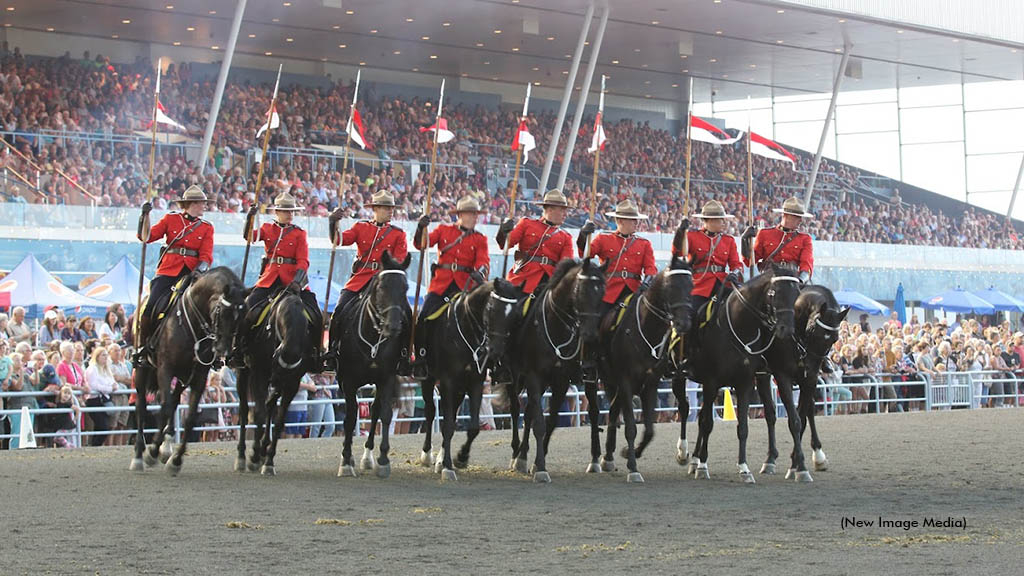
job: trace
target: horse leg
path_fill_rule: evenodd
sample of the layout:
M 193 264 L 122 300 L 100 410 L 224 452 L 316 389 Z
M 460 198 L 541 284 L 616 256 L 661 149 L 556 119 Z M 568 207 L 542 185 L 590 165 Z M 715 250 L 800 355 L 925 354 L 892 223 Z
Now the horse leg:
M 677 400 L 677 410 L 680 420 L 680 435 L 677 444 L 676 460 L 679 465 L 684 466 L 688 463 L 690 455 L 688 449 L 688 443 L 686 437 L 686 426 L 690 408 L 688 398 L 686 392 L 686 379 L 682 376 L 674 376 L 672 382 L 672 387 L 673 393 Z
M 470 405 L 470 420 L 467 432 L 466 440 L 461 447 L 454 461 L 454 465 L 458 468 L 464 468 L 468 465 L 472 443 L 480 432 L 480 414 L 483 392 L 482 382 L 475 381 L 475 377 L 473 377 L 474 381 L 469 386 L 468 394 Z
M 549 408 L 546 423 L 546 433 L 544 437 L 544 450 L 545 454 L 548 452 L 551 438 L 555 429 L 557 427 L 560 409 L 567 395 L 568 387 L 568 383 L 560 384 L 552 388 L 552 393 L 549 402 Z
M 707 461 L 708 455 L 708 443 L 709 437 L 714 425 L 714 401 L 717 396 L 719 389 L 717 386 L 704 386 L 704 397 L 699 416 L 699 429 L 698 444 L 695 454 L 695 479 L 710 479 Z
M 208 370 L 201 370 L 199 374 L 195 374 L 188 384 L 190 392 L 189 401 L 189 413 L 185 421 L 185 427 L 181 442 L 177 447 L 173 455 L 165 464 L 165 469 L 170 476 L 177 476 L 180 472 L 188 442 L 198 418 L 198 407 L 205 389 Z
M 776 474 L 776 460 L 778 456 L 775 428 L 777 417 L 774 399 L 771 388 L 771 374 L 760 373 L 755 375 L 756 388 L 763 407 L 763 411 L 768 433 L 768 438 L 769 444 L 767 457 L 760 470 L 761 474 Z
M 352 455 L 352 442 L 355 431 L 358 414 L 358 401 L 356 393 L 356 385 L 347 383 L 343 381 L 339 381 L 341 388 L 344 392 L 345 396 L 345 409 L 344 430 L 345 434 L 341 459 L 337 476 L 342 477 L 350 476 L 355 478 L 356 472 Z
M 514 451 L 510 469 L 524 474 L 528 473 L 528 467 L 527 458 L 529 451 L 529 438 L 531 427 L 532 415 L 529 408 L 529 398 L 527 404 L 522 414 L 523 426 L 522 436 L 519 442 L 518 448 Z M 519 406 L 520 406 L 518 393 L 515 400 L 516 411 L 514 418 L 518 421 L 520 414 Z M 523 380 L 520 380 L 520 385 L 516 390 L 524 390 Z
M 745 483 L 753 484 L 755 482 L 753 474 L 750 471 L 746 461 L 746 448 L 748 435 L 750 390 L 750 382 L 745 385 L 737 388 L 737 422 L 738 454 L 738 471 Z
M 278 443 L 285 429 L 285 422 L 288 408 L 298 390 L 298 383 L 297 381 L 286 386 L 283 394 L 280 392 L 275 392 L 274 401 L 280 398 L 280 407 L 277 411 L 274 426 L 270 434 L 271 439 L 268 447 L 265 452 L 266 456 L 265 461 L 261 469 L 261 474 L 265 476 L 272 476 L 276 475 L 274 460 Z M 275 390 L 280 390 L 280 387 L 275 386 Z
M 793 439 L 793 447 L 791 467 L 785 478 L 795 477 L 797 482 L 810 482 L 814 480 L 806 469 L 801 444 L 800 418 L 793 401 L 793 392 L 792 383 L 786 378 L 777 378 L 778 390 L 787 412 L 787 417 L 791 434 Z M 811 393 L 809 390 L 804 392 Z
M 624 435 L 626 443 L 626 451 L 625 458 L 628 471 L 627 482 L 642 482 L 643 480 L 636 467 L 636 453 L 635 444 L 637 432 L 635 413 L 632 404 L 632 382 L 625 378 L 619 384 L 619 388 L 616 399 L 620 407 L 620 412 L 624 421 Z
M 644 432 L 640 442 L 637 446 L 635 452 L 636 458 L 641 458 L 644 450 L 653 439 L 655 433 L 654 426 L 658 392 L 658 380 L 652 382 L 648 382 L 644 388 L 641 396 L 642 404 L 642 415 L 644 426 Z
M 442 446 L 435 469 L 442 474 L 442 481 L 457 481 L 457 476 L 454 469 L 451 453 L 451 440 L 455 431 L 458 411 L 463 395 L 455 390 L 457 388 L 452 381 L 448 380 L 442 384 L 441 393 L 441 398 L 443 406 L 442 425 Z
M 139 472 L 144 471 L 145 466 L 143 459 L 143 453 L 145 446 L 145 439 L 144 430 L 147 412 L 146 390 L 148 389 L 149 378 L 153 375 L 148 368 L 138 367 L 135 372 L 135 386 L 136 394 L 135 411 L 137 428 L 137 432 L 133 449 L 133 457 L 130 464 L 129 470 Z
M 174 417 L 177 411 L 180 395 L 183 390 L 183 386 L 179 381 L 172 389 L 171 384 L 173 377 L 169 368 L 164 368 L 158 372 L 157 377 L 162 398 L 161 407 L 158 413 L 158 422 L 157 431 L 153 438 L 153 443 L 149 446 L 144 458 L 146 466 L 153 466 L 159 461 L 164 463 L 170 458 L 172 440 L 169 439 L 170 429 L 174 424 Z M 167 447 L 163 447 L 166 441 Z
M 428 379 L 422 383 L 421 387 L 424 406 L 424 431 L 425 437 L 420 456 L 417 461 L 419 465 L 428 467 L 434 465 L 434 459 L 432 455 L 432 441 L 433 423 L 436 416 L 436 408 L 434 402 L 434 384 L 432 380 Z
M 618 394 L 618 389 L 612 390 L 606 382 L 606 395 L 611 395 L 607 425 L 607 431 L 605 445 L 605 453 L 600 462 L 602 470 L 608 472 L 615 471 L 616 467 L 614 461 L 615 448 L 617 439 L 618 425 L 620 410 Z
M 546 425 L 541 404 L 543 392 L 543 387 L 537 375 L 532 375 L 527 378 L 528 401 L 527 405 L 528 423 L 532 423 L 534 436 L 537 446 L 534 462 L 534 483 L 550 483 L 550 476 L 546 470 L 544 443 L 546 432 Z M 528 442 L 524 433 L 524 447 L 528 447 Z
M 385 379 L 383 392 L 379 384 L 374 404 L 381 403 L 378 412 L 381 422 L 381 437 L 379 453 L 377 464 L 374 468 L 379 478 L 386 478 L 390 476 L 391 468 L 389 459 L 390 445 L 389 441 L 390 433 L 390 425 L 393 413 L 391 408 L 392 404 L 392 398 L 398 386 L 396 375 L 391 375 Z
M 814 395 L 813 391 L 816 389 L 816 381 L 809 376 L 801 387 L 801 390 L 808 390 L 813 392 L 809 394 L 801 394 L 798 404 L 798 409 L 801 419 L 801 438 L 808 424 L 809 424 L 811 434 L 812 460 L 815 471 L 823 471 L 828 469 L 828 460 L 822 448 L 822 444 L 818 435 L 815 423 L 815 410 Z
M 240 472 L 244 472 L 246 468 L 246 427 L 248 422 L 249 414 L 248 398 L 249 396 L 249 372 L 247 368 L 240 368 L 236 380 L 238 402 L 239 437 L 237 447 L 237 454 L 234 466 L 234 470 Z
M 589 382 L 584 384 L 586 397 L 588 402 L 588 407 L 587 411 L 591 432 L 591 462 L 586 469 L 587 473 L 597 473 L 601 472 L 601 468 L 599 460 L 601 454 L 599 421 L 600 413 L 598 390 L 596 382 Z
M 269 389 L 266 374 L 250 373 L 250 392 L 253 398 L 253 406 L 255 429 L 253 441 L 253 449 L 247 467 L 250 472 L 257 472 L 265 459 L 264 436 L 269 433 L 270 423 L 268 411 L 268 397 Z
M 374 469 L 376 463 L 372 453 L 375 445 L 375 436 L 377 424 L 380 418 L 381 404 L 381 386 L 378 382 L 374 395 L 374 398 L 370 406 L 370 423 L 366 441 L 364 443 L 364 451 L 361 460 L 360 465 L 363 470 L 370 470 Z M 391 410 L 389 405 L 386 410 Z

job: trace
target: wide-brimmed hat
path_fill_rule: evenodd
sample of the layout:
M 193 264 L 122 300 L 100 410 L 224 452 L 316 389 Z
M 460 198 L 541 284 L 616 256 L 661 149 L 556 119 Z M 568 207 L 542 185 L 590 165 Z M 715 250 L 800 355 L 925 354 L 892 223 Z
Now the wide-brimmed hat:
M 633 200 L 627 199 L 617 204 L 614 212 L 607 212 L 606 216 L 613 218 L 638 220 L 647 219 L 647 216 L 639 213 L 637 204 Z
M 797 216 L 803 218 L 808 218 L 813 217 L 813 215 L 805 211 L 804 205 L 800 199 L 794 196 L 786 199 L 781 209 L 777 208 L 773 209 L 772 212 L 787 214 Z
M 466 195 L 459 199 L 455 208 L 451 210 L 451 213 L 456 214 L 464 212 L 468 212 L 479 213 L 483 212 L 479 203 L 474 197 Z
M 396 207 L 394 196 L 384 189 L 373 194 L 370 202 L 366 203 L 365 206 L 370 207 L 380 206 L 387 207 Z
M 298 204 L 294 196 L 292 196 L 287 190 L 278 195 L 275 199 L 272 209 L 276 211 L 299 211 L 304 208 Z
M 542 206 L 551 206 L 568 207 L 568 202 L 566 197 L 559 189 L 553 189 L 546 192 L 541 200 L 534 202 L 534 204 Z
M 691 215 L 694 217 L 701 219 L 732 219 L 736 216 L 726 213 L 722 204 L 716 200 L 710 200 L 703 206 L 700 213 Z
M 201 202 L 208 202 L 208 197 L 200 186 L 195 184 L 188 187 L 184 192 L 181 197 L 174 200 L 174 202 L 180 203 Z

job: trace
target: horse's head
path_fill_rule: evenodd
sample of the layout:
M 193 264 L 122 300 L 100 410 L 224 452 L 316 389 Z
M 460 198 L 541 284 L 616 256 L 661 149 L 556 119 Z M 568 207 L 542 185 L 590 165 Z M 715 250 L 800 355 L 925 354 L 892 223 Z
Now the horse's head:
M 194 282 L 190 288 L 196 291 L 195 303 L 206 308 L 202 311 L 209 319 L 214 351 L 217 357 L 225 356 L 230 349 L 237 325 L 244 315 L 244 303 L 246 292 L 244 285 L 230 269 L 225 267 L 216 267 L 207 272 Z
M 829 290 L 822 286 L 814 286 L 802 291 L 796 302 L 797 319 L 806 320 L 801 337 L 805 348 L 808 352 L 818 356 L 825 356 L 838 339 L 840 326 L 846 318 L 850 307 L 840 307 Z
M 767 291 L 765 296 L 769 317 L 774 323 L 774 333 L 776 338 L 787 339 L 794 335 L 795 327 L 795 303 L 800 294 L 800 281 L 798 277 L 798 271 L 794 268 L 773 263 L 767 278 Z
M 672 322 L 678 334 L 685 334 L 690 330 L 692 319 L 692 311 L 691 294 L 693 287 L 692 271 L 689 264 L 682 258 L 673 256 L 669 266 L 658 274 L 652 285 L 652 291 L 659 292 L 658 297 L 663 298 L 662 302 L 666 303 L 672 317 Z
M 574 275 L 573 306 L 580 321 L 580 334 L 584 341 L 595 341 L 598 337 L 600 322 L 600 309 L 605 290 L 605 278 L 604 271 L 588 257 L 578 265 Z
M 400 262 L 394 259 L 386 250 L 382 256 L 382 270 L 377 274 L 375 285 L 370 296 L 372 304 L 380 320 L 378 325 L 381 335 L 385 338 L 396 336 L 402 331 L 403 324 L 407 316 L 405 310 L 408 306 L 407 298 L 408 282 L 406 271 L 410 263 L 411 256 L 407 254 L 404 260 Z
M 515 310 L 517 301 L 521 294 L 518 288 L 504 279 L 497 278 L 491 283 L 482 285 L 478 290 L 490 286 L 490 292 L 484 316 L 484 320 L 488 337 L 488 353 L 491 358 L 499 358 L 504 357 L 511 317 Z

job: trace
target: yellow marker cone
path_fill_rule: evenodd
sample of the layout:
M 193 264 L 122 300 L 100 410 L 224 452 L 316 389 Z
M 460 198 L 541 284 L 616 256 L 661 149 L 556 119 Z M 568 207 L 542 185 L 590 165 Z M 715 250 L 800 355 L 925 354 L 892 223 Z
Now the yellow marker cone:
M 736 421 L 736 415 L 731 395 L 731 390 L 727 387 L 724 391 L 723 412 L 723 421 Z

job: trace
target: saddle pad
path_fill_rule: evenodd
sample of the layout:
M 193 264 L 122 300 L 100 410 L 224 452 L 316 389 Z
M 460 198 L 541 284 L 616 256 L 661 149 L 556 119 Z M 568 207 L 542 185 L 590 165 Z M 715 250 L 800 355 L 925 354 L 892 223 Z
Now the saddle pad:
M 170 297 L 167 299 L 165 304 L 155 303 L 158 308 L 159 312 L 156 317 L 158 321 L 163 319 L 167 311 L 171 309 L 179 294 L 183 292 L 190 277 L 189 275 L 185 275 L 175 284 L 170 293 Z M 147 300 L 146 307 L 149 304 Z
M 615 320 L 611 327 L 611 330 L 614 331 L 620 324 L 624 316 L 625 312 L 629 305 L 634 295 L 631 293 L 625 298 L 619 306 L 620 307 L 615 317 Z
M 426 317 L 426 321 L 431 321 L 435 320 L 443 315 L 452 304 L 464 293 L 458 292 L 453 296 L 433 313 Z
M 283 289 L 277 292 L 271 299 L 267 300 L 252 328 L 255 329 L 262 325 L 267 318 L 271 309 L 286 291 Z M 304 301 L 304 306 L 303 313 L 308 323 L 312 323 L 313 321 L 307 308 Z
M 714 312 L 714 306 L 717 301 L 717 297 L 715 297 L 702 306 L 703 314 L 698 310 L 698 316 L 703 318 L 699 325 L 699 329 L 703 329 L 711 320 Z

